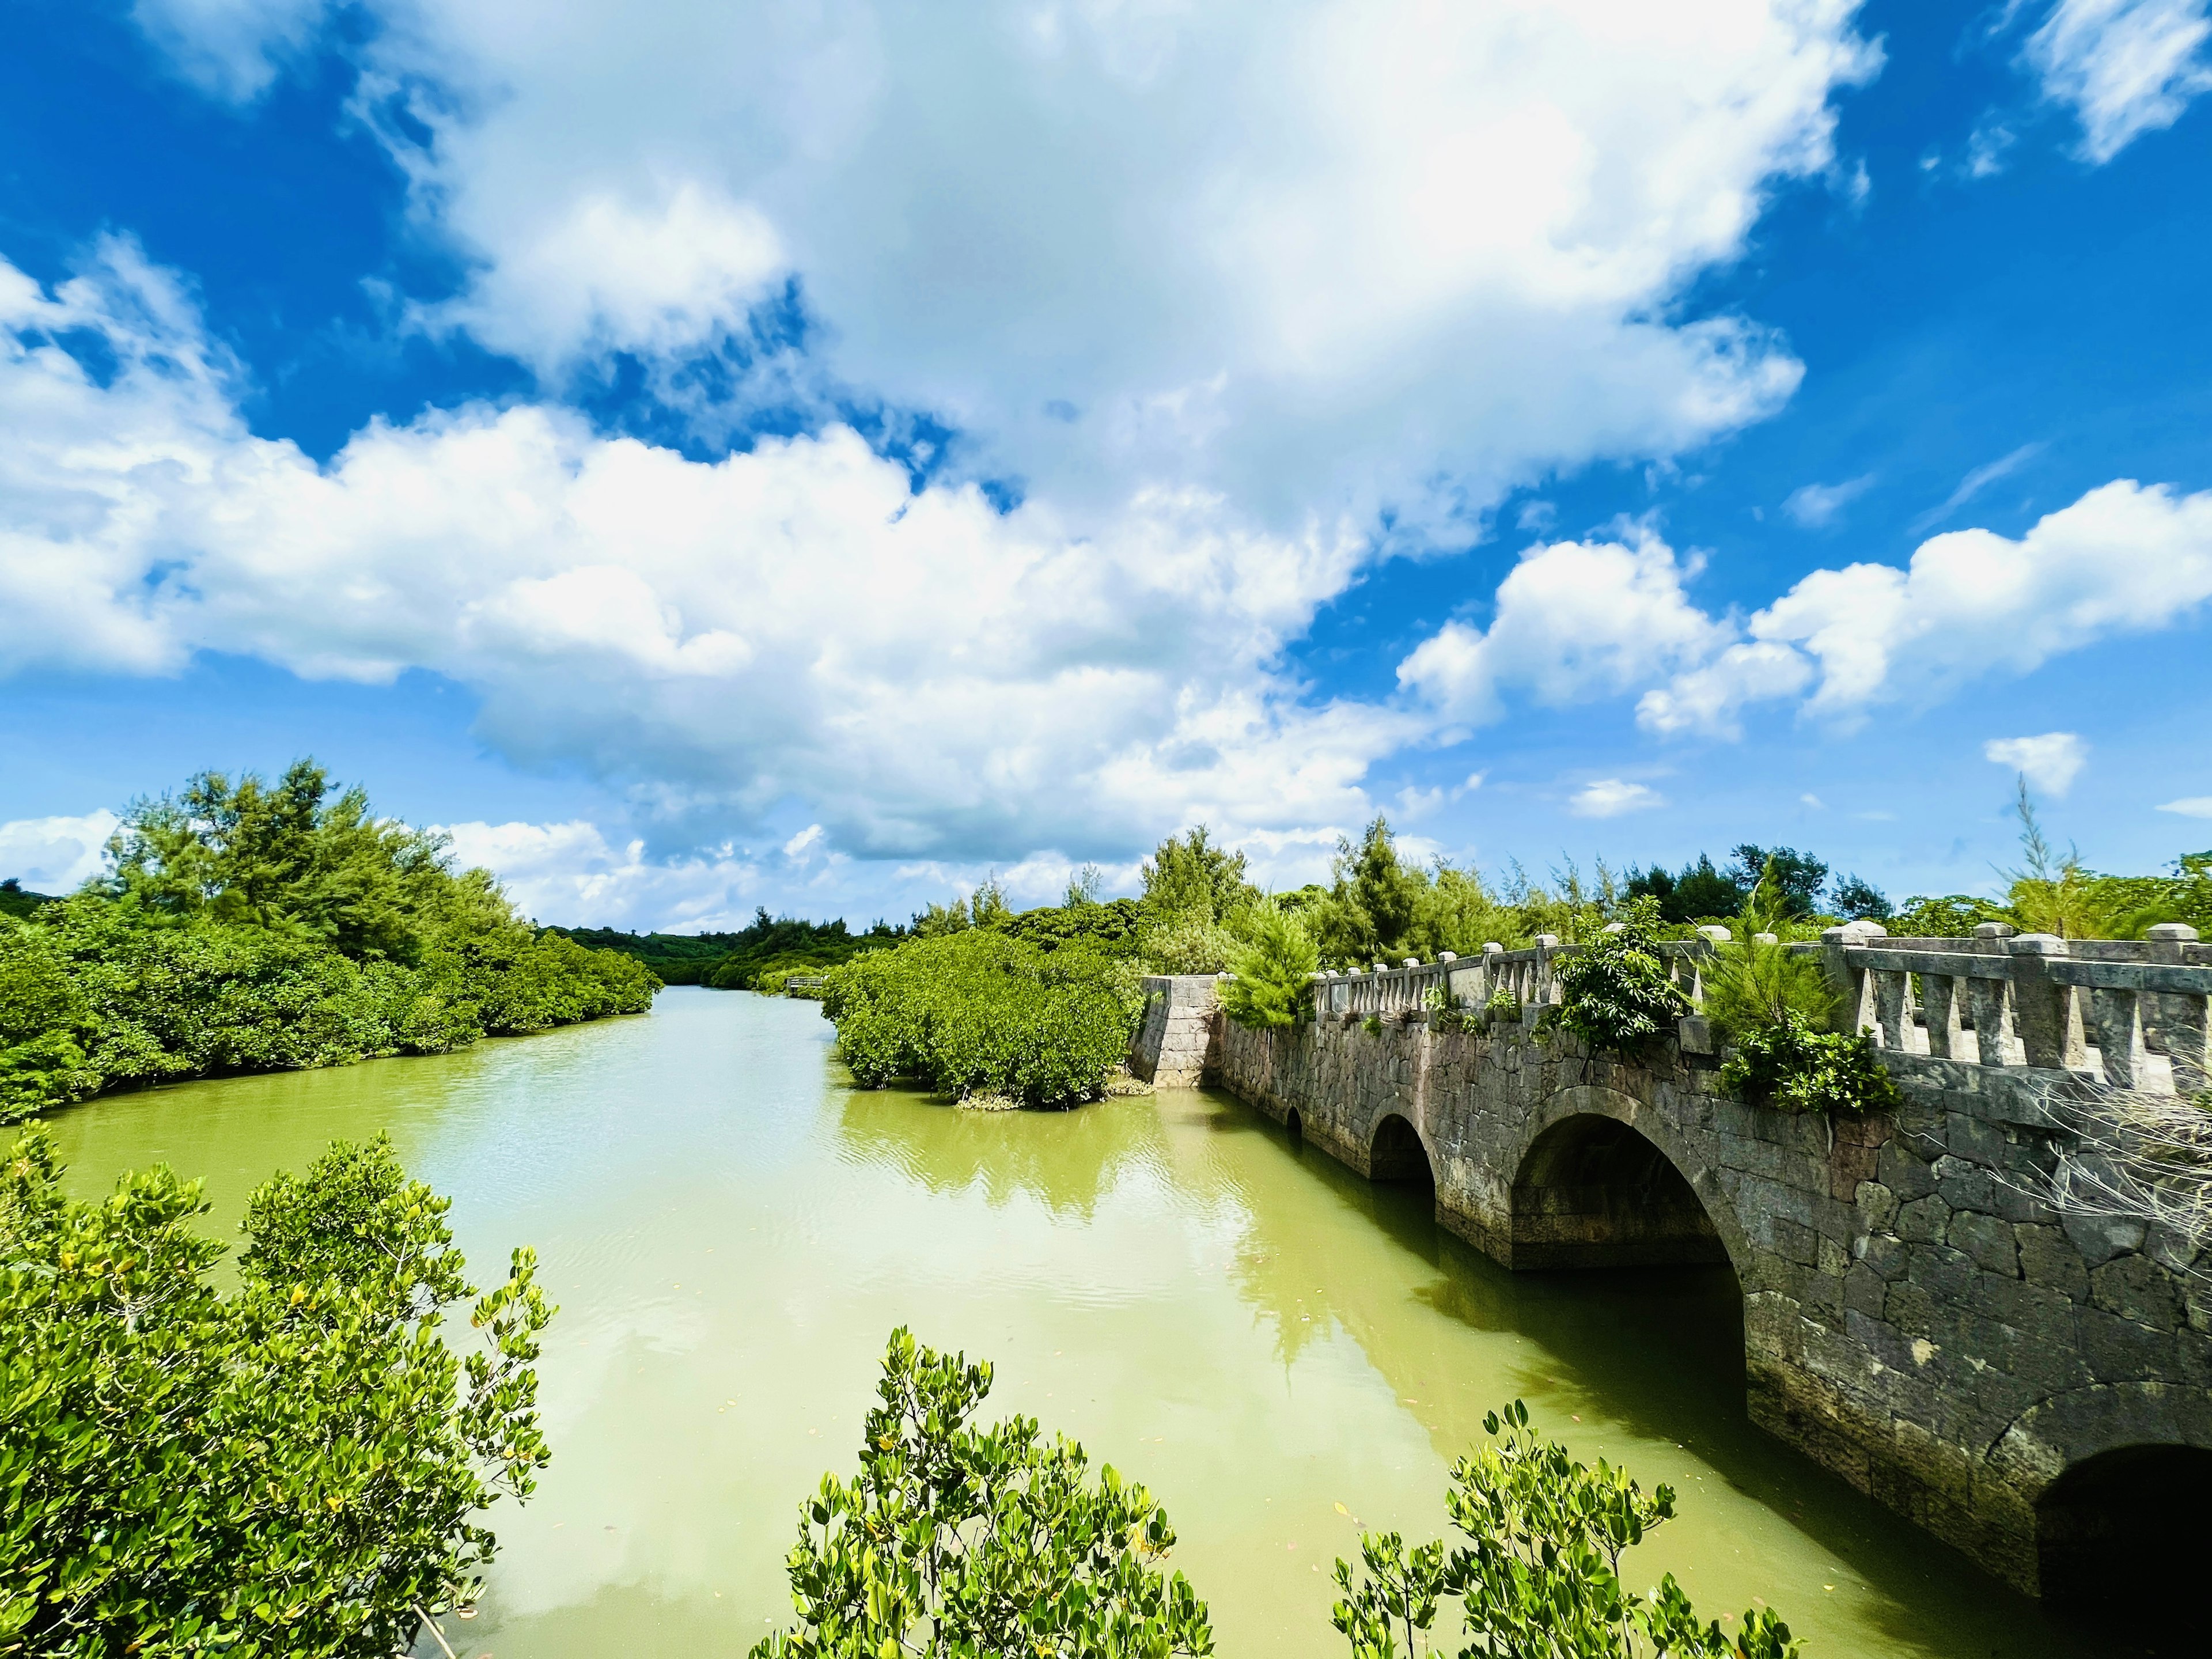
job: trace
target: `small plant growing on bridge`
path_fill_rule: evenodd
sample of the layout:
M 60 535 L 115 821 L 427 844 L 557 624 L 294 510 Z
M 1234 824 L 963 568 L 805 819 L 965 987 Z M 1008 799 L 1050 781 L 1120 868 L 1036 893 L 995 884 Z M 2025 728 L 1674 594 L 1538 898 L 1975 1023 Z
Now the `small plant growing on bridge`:
M 1787 1110 L 1856 1115 L 1896 1105 L 1899 1097 L 1895 1083 L 1881 1063 L 1869 1036 L 1814 1030 L 1794 1010 L 1777 1020 L 1741 1031 L 1721 1071 L 1722 1084 L 1746 1098 Z
M 1244 939 L 1230 954 L 1229 967 L 1234 977 L 1222 985 L 1218 997 L 1228 1018 L 1248 1028 L 1262 1030 L 1286 1026 L 1311 1017 L 1313 1006 L 1312 976 L 1320 965 L 1319 948 L 1299 918 L 1267 897 L 1240 912 Z
M 1582 1038 L 1592 1048 L 1632 1056 L 1650 1048 L 1689 1007 L 1686 996 L 1671 981 L 1656 940 L 1656 904 L 1646 897 L 1631 902 L 1620 925 L 1559 963 L 1556 974 L 1563 994 L 1555 1015 L 1557 1024 Z
M 876 1656 L 1031 1656 L 1048 1659 L 1093 1655 L 1204 1656 L 1213 1650 L 1207 1609 L 1182 1575 L 1158 1565 L 1176 1540 L 1166 1514 L 1142 1486 L 1124 1481 L 1109 1465 L 1092 1482 L 1082 1448 L 1060 1437 L 1045 1443 L 1034 1420 L 1018 1417 L 984 1430 L 969 1422 L 991 1386 L 992 1367 L 920 1346 L 903 1327 L 891 1334 L 878 1392 L 881 1403 L 866 1416 L 858 1477 L 848 1483 L 826 1474 L 817 1494 L 802 1505 L 798 1542 L 787 1560 L 799 1624 L 757 1644 L 752 1659 L 876 1659 Z
M 1674 1492 L 1664 1485 L 1647 1495 L 1627 1474 L 1601 1461 L 1593 1468 L 1571 1460 L 1560 1444 L 1529 1429 L 1527 1407 L 1518 1401 L 1484 1419 L 1496 1443 L 1462 1457 L 1454 1470 L 1448 1513 L 1467 1543 L 1449 1550 L 1439 1540 L 1408 1548 L 1398 1533 L 1368 1534 L 1361 1540 L 1364 1577 L 1340 1559 L 1333 1620 L 1358 1659 L 1412 1659 L 1425 1648 L 1446 1601 L 1458 1601 L 1468 1656 L 1507 1655 L 1523 1659 L 1792 1659 L 1800 1651 L 1787 1626 L 1768 1609 L 1747 1609 L 1733 1637 L 1715 1622 L 1700 1626 L 1688 1598 L 1670 1574 L 1647 1597 L 1626 1589 L 1620 1573 L 1624 1553 L 1674 1516 Z
M 1425 1004 L 1429 1010 L 1431 1029 L 1443 1032 L 1461 1033 L 1482 1030 L 1487 1024 L 1486 1012 L 1455 1000 L 1443 987 L 1432 987 L 1425 994 Z
M 1380 1036 L 1383 1028 L 1383 1023 L 1379 1014 L 1370 1013 L 1363 1023 L 1363 1028 L 1369 1036 Z
M 1502 986 L 1493 990 L 1486 1005 L 1486 1012 L 1493 1019 L 1517 1020 L 1521 1014 L 1521 1004 L 1517 997 L 1510 988 Z

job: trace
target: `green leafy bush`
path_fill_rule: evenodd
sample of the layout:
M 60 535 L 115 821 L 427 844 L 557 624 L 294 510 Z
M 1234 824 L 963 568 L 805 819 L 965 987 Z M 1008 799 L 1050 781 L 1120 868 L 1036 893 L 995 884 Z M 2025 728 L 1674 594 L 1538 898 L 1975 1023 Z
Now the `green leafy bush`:
M 377 1659 L 410 1647 L 425 1621 L 467 1596 L 496 1545 L 479 1514 L 501 1495 L 526 1499 L 549 1456 L 534 1409 L 538 1340 L 552 1314 L 534 1283 L 534 1256 L 518 1249 L 504 1283 L 475 1303 L 468 1322 L 483 1340 L 464 1359 L 441 1340 L 446 1310 L 476 1297 L 444 1219 L 447 1202 L 404 1177 L 386 1143 L 335 1147 L 302 1178 L 274 1178 L 250 1200 L 235 1291 L 219 1294 L 208 1274 L 222 1248 L 193 1232 L 200 1192 L 164 1168 L 125 1176 L 105 1201 L 66 1199 L 50 1142 L 35 1132 L 15 1141 L 0 1178 L 0 1653 L 48 1659 L 139 1655 L 173 1659 L 217 1650 L 247 1659 L 313 1654 Z
M 1249 1029 L 1281 1028 L 1311 1017 L 1313 1004 L 1312 975 L 1319 969 L 1319 951 L 1314 939 L 1297 915 L 1267 899 L 1243 912 L 1245 941 L 1231 952 L 1229 966 L 1234 978 L 1222 985 L 1220 1000 L 1228 1018 Z
M 1518 1018 L 1521 1010 L 1521 1003 L 1510 988 L 1501 986 L 1493 990 L 1486 1005 L 1485 1011 L 1492 1018 Z
M 487 872 L 451 870 L 439 841 L 370 817 L 357 790 L 324 802 L 329 787 L 318 769 L 302 762 L 275 787 L 203 775 L 178 799 L 138 804 L 112 847 L 114 875 L 85 891 L 18 918 L 0 917 L 0 1122 L 11 1121 L 111 1088 L 234 1073 L 337 1065 L 377 1054 L 442 1052 L 491 1035 L 513 1035 L 648 1007 L 659 981 L 632 957 L 586 947 L 518 920 Z
M 755 1646 L 752 1659 L 877 1659 L 877 1656 L 1023 1656 L 1023 1659 L 1204 1656 L 1213 1650 L 1206 1607 L 1183 1577 L 1158 1565 L 1176 1541 L 1167 1515 L 1142 1486 L 1127 1482 L 1109 1465 L 1092 1480 L 1082 1447 L 1059 1437 L 1045 1443 L 1035 1420 L 1016 1417 L 985 1430 L 970 1422 L 991 1388 L 992 1367 L 919 1346 L 903 1327 L 890 1336 L 875 1407 L 866 1418 L 857 1476 L 848 1483 L 826 1474 L 816 1495 L 802 1504 L 798 1540 L 786 1564 L 799 1622 Z
M 939 1093 L 958 1099 L 975 1094 L 1006 1095 L 1032 1107 L 1063 1106 L 1100 1097 L 1112 1072 L 1122 1062 L 1141 1002 L 1127 959 L 1078 942 L 1047 952 L 987 927 L 910 941 L 890 951 L 869 952 L 829 974 L 823 1011 L 836 1025 L 840 1054 L 860 1085 L 875 1088 L 897 1077 L 917 1077 Z
M 1713 1622 L 1700 1626 L 1688 1597 L 1670 1573 L 1647 1596 L 1628 1590 L 1620 1574 L 1623 1554 L 1674 1515 L 1673 1490 L 1662 1485 L 1648 1496 L 1627 1474 L 1601 1461 L 1594 1469 L 1571 1460 L 1560 1444 L 1529 1430 L 1527 1407 L 1518 1401 L 1484 1419 L 1496 1443 L 1458 1460 L 1447 1501 L 1450 1520 L 1467 1542 L 1449 1551 L 1438 1540 L 1409 1549 L 1396 1532 L 1362 1536 L 1363 1577 L 1340 1559 L 1333 1620 L 1358 1659 L 1396 1659 L 1421 1651 L 1414 1633 L 1431 1631 L 1446 1601 L 1457 1601 L 1468 1655 L 1513 1655 L 1534 1659 L 1793 1659 L 1799 1650 L 1786 1625 L 1764 1607 L 1747 1610 L 1734 1637 Z
M 1816 1030 L 1793 1010 L 1772 1023 L 1755 1025 L 1740 1033 L 1721 1071 L 1722 1084 L 1748 1098 L 1788 1110 L 1858 1114 L 1896 1105 L 1899 1097 L 1896 1085 L 1881 1063 L 1869 1036 Z
M 1686 996 L 1668 979 L 1667 965 L 1656 945 L 1655 908 L 1648 899 L 1631 902 L 1625 920 L 1613 931 L 1601 933 L 1575 953 L 1559 961 L 1555 972 L 1562 998 L 1553 1014 L 1557 1024 L 1582 1038 L 1592 1049 L 1631 1055 L 1644 1050 L 1671 1029 L 1688 1006 Z

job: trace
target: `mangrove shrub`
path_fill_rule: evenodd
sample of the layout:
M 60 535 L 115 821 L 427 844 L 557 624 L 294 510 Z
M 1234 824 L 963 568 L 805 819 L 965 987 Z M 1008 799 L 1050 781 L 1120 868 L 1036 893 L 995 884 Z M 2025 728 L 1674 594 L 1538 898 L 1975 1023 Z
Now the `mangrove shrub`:
M 1091 1656 L 1204 1656 L 1213 1650 L 1207 1611 L 1182 1576 L 1159 1566 L 1176 1540 L 1164 1509 L 1108 1465 L 1092 1480 L 1083 1448 L 1060 1437 L 1045 1443 L 1034 1419 L 1016 1417 L 986 1429 L 970 1421 L 992 1386 L 992 1366 L 919 1346 L 903 1327 L 892 1334 L 883 1363 L 878 1406 L 866 1418 L 857 1476 L 848 1483 L 826 1474 L 816 1495 L 802 1504 L 798 1540 L 787 1563 L 799 1624 L 756 1645 L 753 1659 L 877 1659 L 877 1656 L 1020 1656 L 1029 1659 L 1091 1659 Z
M 454 870 L 440 838 L 372 817 L 358 790 L 335 797 L 319 769 L 301 762 L 275 787 L 204 774 L 179 798 L 137 803 L 111 846 L 112 875 L 70 897 L 0 921 L 0 1123 L 109 1089 L 225 1073 L 339 1064 L 377 1054 L 444 1052 L 489 1035 L 511 1035 L 648 1007 L 659 981 L 635 958 L 536 929 L 517 916 L 487 872 Z
M 1669 1573 L 1647 1595 L 1631 1591 L 1620 1576 L 1624 1553 L 1673 1516 L 1674 1493 L 1663 1484 L 1649 1495 L 1625 1472 L 1601 1461 L 1593 1468 L 1572 1460 L 1560 1444 L 1529 1429 L 1526 1407 L 1519 1401 L 1486 1416 L 1484 1427 L 1497 1443 L 1459 1459 L 1446 1501 L 1450 1519 L 1466 1543 L 1448 1551 L 1441 1540 L 1407 1548 L 1398 1533 L 1367 1534 L 1361 1539 L 1364 1576 L 1339 1560 L 1334 1621 L 1358 1659 L 1411 1659 L 1447 1603 L 1457 1601 L 1468 1655 L 1511 1655 L 1516 1659 L 1791 1659 L 1800 1651 L 1787 1626 L 1769 1608 L 1747 1608 L 1732 1636 L 1715 1622 L 1700 1625 L 1687 1595 Z
M 949 1097 L 1000 1094 L 1034 1107 L 1064 1106 L 1097 1097 L 1125 1055 L 1140 1003 L 1127 958 L 1077 941 L 1046 951 L 994 929 L 971 928 L 866 954 L 830 972 L 824 988 L 823 1012 L 836 1026 L 840 1054 L 861 1085 L 874 1088 L 898 1077 L 915 1077 Z
M 517 1249 L 504 1282 L 478 1300 L 446 1223 L 447 1201 L 405 1177 L 386 1143 L 335 1146 L 301 1178 L 278 1176 L 252 1196 L 234 1291 L 218 1292 L 209 1273 L 223 1248 L 194 1231 L 201 1191 L 163 1167 L 125 1176 L 105 1200 L 67 1199 L 51 1143 L 36 1131 L 17 1139 L 0 1171 L 0 1653 L 47 1659 L 229 1654 L 249 1659 L 306 1655 L 380 1659 L 410 1648 L 425 1621 L 469 1596 L 496 1545 L 481 1515 L 499 1497 L 527 1498 L 549 1456 L 534 1406 L 538 1339 L 552 1314 L 534 1282 L 534 1255 Z M 475 1340 L 465 1358 L 441 1340 L 446 1310 L 471 1301 Z

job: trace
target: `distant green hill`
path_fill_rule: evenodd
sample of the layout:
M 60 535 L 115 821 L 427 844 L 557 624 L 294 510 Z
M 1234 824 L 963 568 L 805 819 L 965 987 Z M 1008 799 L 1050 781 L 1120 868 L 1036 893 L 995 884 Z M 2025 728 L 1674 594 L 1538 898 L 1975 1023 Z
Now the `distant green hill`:
M 598 928 L 556 928 L 585 946 L 618 951 L 641 960 L 666 983 L 702 985 L 725 989 L 754 988 L 765 978 L 836 967 L 861 951 L 896 944 L 903 933 L 880 921 L 866 933 L 854 935 L 842 918 L 822 923 L 771 916 L 763 907 L 751 924 L 738 932 L 691 934 L 635 933 Z

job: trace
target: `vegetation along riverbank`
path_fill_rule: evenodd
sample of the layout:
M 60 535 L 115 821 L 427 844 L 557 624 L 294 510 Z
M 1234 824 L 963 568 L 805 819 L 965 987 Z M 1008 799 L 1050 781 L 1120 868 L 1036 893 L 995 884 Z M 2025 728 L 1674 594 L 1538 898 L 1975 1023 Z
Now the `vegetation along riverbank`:
M 376 816 L 362 789 L 336 789 L 320 767 L 301 760 L 275 781 L 202 773 L 176 793 L 134 802 L 109 846 L 107 872 L 70 896 L 34 902 L 19 889 L 0 919 L 0 1122 L 12 1121 L 109 1090 L 222 1074 L 343 1064 L 376 1055 L 445 1052 L 478 1041 L 648 1008 L 659 981 L 631 955 L 587 947 L 519 916 L 487 871 L 456 869 L 440 836 Z
M 1164 841 L 1142 866 L 1142 896 L 1101 902 L 1095 872 L 1077 877 L 1060 904 L 1015 913 L 994 882 L 864 937 L 826 976 L 823 1012 L 837 1024 L 841 1054 L 864 1086 L 910 1076 L 952 1099 L 1063 1107 L 1107 1093 L 1145 1001 L 1139 984 L 1146 975 L 1231 973 L 1222 994 L 1229 1018 L 1250 1027 L 1288 1024 L 1306 1010 L 1316 969 L 1480 953 L 1486 942 L 1517 949 L 1542 937 L 1600 948 L 1569 973 L 1561 1018 L 1599 1047 L 1620 1050 L 1651 1037 L 1686 1010 L 1650 947 L 1719 924 L 1730 933 L 1710 973 L 1708 1013 L 1736 1055 L 1730 1078 L 1747 1094 L 1769 1101 L 1859 1111 L 1887 1098 L 1885 1079 L 1856 1036 L 1837 1030 L 1832 989 L 1816 965 L 1781 948 L 1843 921 L 1880 920 L 1895 933 L 1956 935 L 1989 921 L 2070 938 L 2135 938 L 2159 922 L 2182 921 L 2212 931 L 2212 853 L 2184 855 L 2159 876 L 2102 875 L 2048 843 L 2023 787 L 2017 804 L 2021 851 L 2002 900 L 1954 894 L 1891 902 L 1870 884 L 1796 848 L 1738 844 L 1723 861 L 1703 854 L 1680 869 L 1562 866 L 1539 882 L 1514 863 L 1500 881 L 1439 859 L 1424 866 L 1404 856 L 1385 818 L 1339 844 L 1328 882 L 1268 895 L 1250 882 L 1244 856 L 1214 845 L 1203 826 Z M 769 921 L 763 913 L 756 936 L 811 925 Z M 1490 1011 L 1443 1011 L 1446 1018 L 1485 1018 Z

